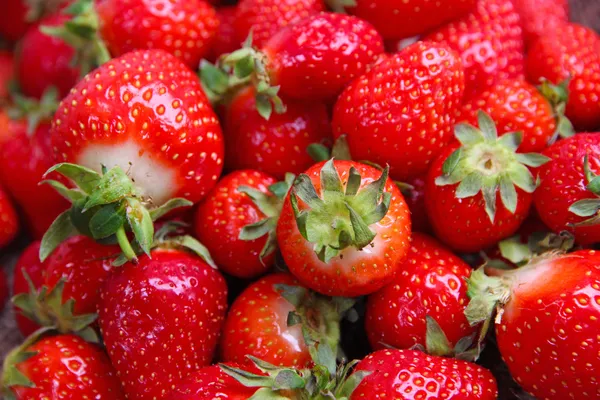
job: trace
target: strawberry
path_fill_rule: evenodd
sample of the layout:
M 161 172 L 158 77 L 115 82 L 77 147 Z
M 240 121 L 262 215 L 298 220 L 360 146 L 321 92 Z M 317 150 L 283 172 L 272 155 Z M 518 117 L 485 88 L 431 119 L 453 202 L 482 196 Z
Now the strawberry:
M 0 248 L 4 247 L 12 241 L 18 233 L 19 225 L 18 217 L 14 208 L 6 192 L 0 186 Z
M 299 21 L 311 15 L 324 11 L 325 7 L 323 0 L 285 0 L 281 1 L 273 0 L 241 0 L 237 6 L 237 10 L 234 22 L 234 26 L 237 42 L 242 43 L 252 32 L 252 39 L 254 44 L 259 47 L 263 45 L 283 27 L 295 22 Z
M 236 16 L 237 8 L 233 6 L 228 6 L 224 7 L 221 7 L 216 10 L 216 14 L 219 21 L 218 30 L 216 34 L 209 54 L 208 59 L 212 61 L 216 61 L 221 56 L 232 52 L 239 48 L 242 42 L 237 40 L 237 37 L 235 31 L 234 24 Z
M 486 113 L 481 111 L 477 114 L 479 128 L 463 123 L 457 125 L 455 130 L 458 141 L 445 149 L 432 165 L 427 177 L 425 199 L 430 221 L 438 238 L 454 250 L 465 252 L 474 252 L 482 250 L 515 233 L 528 214 L 536 184 L 532 174 L 526 166 L 537 167 L 548 161 L 547 157 L 534 153 L 516 153 L 521 141 L 521 135 L 517 133 L 508 133 L 499 137 L 495 124 Z
M 475 329 L 470 326 L 464 315 L 464 310 L 468 303 L 466 280 L 471 274 L 471 268 L 437 241 L 423 234 L 413 233 L 412 239 L 408 255 L 400 264 L 399 273 L 389 285 L 368 297 L 365 325 L 371 346 L 375 349 L 382 349 L 386 345 L 402 349 L 409 349 L 416 345 L 426 348 L 431 355 L 446 355 L 463 339 L 475 333 Z M 441 332 L 439 343 L 430 342 L 436 338 L 433 334 Z
M 374 292 L 390 282 L 398 270 L 399 262 L 407 253 L 411 228 L 408 208 L 398 188 L 388 177 L 388 169 L 381 171 L 374 167 L 356 162 L 331 160 L 326 162 L 317 163 L 297 178 L 285 202 L 277 227 L 277 238 L 285 263 L 301 284 L 326 295 L 353 297 Z
M 327 344 L 331 349 L 337 349 L 340 336 L 339 324 L 341 313 L 349 308 L 345 301 L 336 302 L 317 295 L 300 285 L 290 274 L 277 273 L 265 276 L 245 289 L 233 303 L 226 319 L 221 340 L 221 357 L 223 361 L 244 364 L 250 362 L 245 356 L 250 355 L 272 364 L 283 367 L 302 368 L 310 366 L 312 362 L 309 346 L 313 343 L 306 342 L 307 335 L 311 341 Z
M 0 50 L 0 104 L 9 99 L 9 84 L 13 78 L 14 72 L 14 58 L 11 52 L 5 51 Z
M 194 220 L 195 236 L 206 245 L 219 268 L 231 275 L 241 278 L 252 278 L 263 274 L 274 264 L 274 254 L 277 244 L 275 230 L 283 200 L 291 183 L 277 184 L 274 178 L 258 171 L 248 170 L 235 171 L 221 179 L 198 208 Z
M 286 108 L 285 112 L 273 115 L 266 121 L 256 109 L 255 91 L 251 88 L 247 88 L 238 93 L 227 107 L 224 119 L 224 127 L 226 146 L 226 167 L 231 170 L 240 169 L 257 169 L 282 180 L 288 172 L 298 174 L 304 171 L 314 163 L 306 149 L 310 145 L 314 143 L 325 143 L 331 140 L 331 129 L 326 105 L 320 102 L 302 102 L 285 99 Z
M 491 86 L 497 81 L 514 78 L 522 78 L 524 71 L 524 45 L 519 15 L 514 8 L 511 0 L 478 0 L 476 8 L 471 12 L 463 17 L 429 33 L 424 39 L 430 41 L 446 43 L 460 55 L 464 64 L 466 85 L 465 98 L 467 99 Z
M 482 268 L 474 272 L 469 281 L 469 294 L 471 301 L 466 311 L 469 322 L 474 323 L 490 318 L 495 309 L 499 310 L 495 320 L 495 328 L 498 347 L 514 379 L 528 392 L 540 399 L 574 399 L 599 397 L 600 393 L 600 384 L 594 372 L 600 367 L 598 333 L 600 329 L 600 311 L 598 307 L 600 296 L 600 253 L 591 249 L 563 255 L 554 253 L 537 258 L 525 267 L 509 271 L 497 271 L 491 276 L 487 276 Z
M 403 39 L 424 33 L 445 23 L 461 17 L 473 9 L 476 4 L 477 0 L 455 0 L 439 2 L 432 2 L 428 0 L 415 0 L 411 1 L 397 0 L 356 0 L 352 6 L 345 6 L 346 11 L 373 24 L 385 39 Z M 342 4 L 346 0 L 336 0 Z
M 380 62 L 367 73 L 350 84 L 339 97 L 335 105 L 332 124 L 335 138 L 345 134 L 354 159 L 371 161 L 381 165 L 389 164 L 391 176 L 398 180 L 410 179 L 425 174 L 430 163 L 451 139 L 451 129 L 454 124 L 456 110 L 461 101 L 464 88 L 464 76 L 461 62 L 455 53 L 444 45 L 419 42 Z
M 532 43 L 527 58 L 527 79 L 536 84 L 546 80 L 557 85 L 566 80 L 571 79 L 566 83 L 568 100 L 566 107 L 566 115 L 579 131 L 597 128 L 600 124 L 600 36 L 591 29 L 575 24 L 566 24 L 556 28 L 552 35 L 544 35 Z
M 34 26 L 29 29 L 21 41 L 21 50 L 18 54 L 16 61 L 16 71 L 20 89 L 26 96 L 41 98 L 48 88 L 52 86 L 57 87 L 60 98 L 66 96 L 79 79 L 80 75 L 79 69 L 70 63 L 75 54 L 74 49 L 60 39 L 46 35 L 40 30 L 40 26 L 53 27 L 62 25 L 68 20 L 68 16 L 57 14 L 41 21 L 39 25 Z
M 514 6 L 520 16 L 526 45 L 529 47 L 538 37 L 545 36 L 549 33 L 553 34 L 560 26 L 568 23 L 569 17 L 569 0 L 513 0 Z
M 477 114 L 479 110 L 485 111 L 495 121 L 499 134 L 518 131 L 522 133 L 522 142 L 518 152 L 533 152 L 542 151 L 554 137 L 559 125 L 550 102 L 533 85 L 521 80 L 511 79 L 496 83 L 491 87 L 465 102 L 457 120 L 475 124 L 477 120 Z M 563 135 L 573 134 L 566 120 L 566 129 L 561 130 Z
M 560 140 L 548 148 L 544 154 L 552 160 L 539 169 L 540 185 L 534 196 L 535 206 L 541 220 L 556 233 L 565 230 L 573 233 L 577 242 L 583 245 L 592 244 L 600 241 L 600 228 L 598 216 L 600 212 L 600 190 L 597 185 L 599 181 L 596 174 L 600 172 L 600 132 L 590 134 L 579 134 L 564 140 Z
M 225 315 L 227 296 L 227 287 L 220 273 L 198 257 L 172 247 L 177 244 L 188 244 L 191 238 L 185 237 L 171 242 L 162 242 L 168 248 L 156 248 L 147 256 L 140 257 L 138 264 L 128 263 L 112 271 L 102 288 L 98 307 L 100 328 L 109 356 L 128 397 L 140 400 L 164 398 L 176 382 L 211 362 Z M 195 249 L 199 244 L 192 245 Z
M 38 399 L 87 399 L 110 400 L 126 400 L 124 396 L 114 370 L 107 357 L 98 346 L 87 342 L 75 335 L 60 335 L 43 338 L 34 343 L 29 339 L 6 358 L 3 376 L 4 395 L 9 399 L 21 400 Z
M 407 398 L 423 400 L 445 399 L 450 400 L 496 400 L 498 392 L 496 382 L 492 374 L 487 370 L 474 364 L 465 361 L 426 355 L 420 352 L 412 350 L 380 350 L 369 355 L 356 366 L 355 373 L 369 373 L 352 393 L 349 400 L 373 400 L 383 398 L 382 394 L 396 398 Z
M 413 231 L 428 233 L 431 231 L 431 227 L 426 210 L 424 196 L 425 198 L 425 175 L 423 175 L 398 184 L 399 187 L 404 197 L 411 214 L 411 222 Z
M 69 0 L 10 0 L 5 2 L 2 13 L 0 15 L 0 36 L 14 42 L 20 39 L 27 31 L 32 23 L 47 15 L 51 14 L 63 7 Z

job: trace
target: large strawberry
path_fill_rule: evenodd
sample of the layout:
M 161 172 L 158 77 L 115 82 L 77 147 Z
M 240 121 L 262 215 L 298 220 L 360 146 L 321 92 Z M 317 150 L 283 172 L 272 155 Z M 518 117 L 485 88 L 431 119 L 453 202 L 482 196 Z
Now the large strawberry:
M 279 179 L 283 179 L 286 173 L 300 174 L 314 163 L 307 151 L 308 146 L 314 143 L 326 143 L 331 141 L 331 130 L 327 107 L 322 102 L 303 102 L 285 99 L 286 109 L 284 113 L 273 115 L 266 121 L 256 109 L 255 90 L 251 88 L 247 88 L 238 93 L 227 107 L 224 118 L 225 145 L 226 151 L 225 164 L 228 169 L 253 169 L 265 172 Z
M 559 84 L 568 79 L 568 100 L 566 108 L 566 115 L 578 130 L 586 130 L 598 128 L 600 124 L 600 64 L 600 36 L 591 29 L 575 24 L 566 24 L 556 28 L 552 34 L 542 36 L 533 42 L 529 50 L 527 61 L 527 76 L 530 81 L 536 84 L 547 80 L 554 84 Z
M 261 172 L 250 170 L 240 170 L 231 173 L 219 181 L 216 186 L 198 208 L 194 220 L 194 231 L 199 240 L 206 245 L 219 268 L 231 275 L 242 278 L 251 278 L 262 275 L 273 265 L 277 242 L 275 231 L 282 204 L 293 178 L 288 179 L 287 183 L 277 184 L 275 179 Z
M 339 97 L 335 106 L 332 125 L 335 137 L 346 134 L 352 157 L 357 160 L 368 160 L 381 165 L 390 164 L 390 174 L 394 179 L 403 180 L 417 177 L 425 173 L 430 163 L 450 140 L 455 119 L 455 113 L 461 102 L 464 88 L 464 75 L 460 60 L 454 52 L 444 45 L 419 42 L 380 62 L 367 73 L 350 84 Z
M 368 298 L 365 326 L 373 349 L 382 349 L 385 345 L 403 349 L 409 349 L 416 345 L 426 348 L 430 354 L 447 355 L 462 339 L 471 335 L 476 331 L 469 324 L 464 315 L 464 310 L 468 303 L 466 280 L 471 274 L 471 269 L 467 264 L 435 240 L 422 234 L 413 233 L 409 254 L 401 263 L 397 277 L 388 285 Z
M 513 0 L 514 7 L 520 15 L 526 44 L 528 46 L 539 37 L 554 33 L 556 29 L 568 22 L 569 18 L 569 4 L 568 0 Z
M 473 252 L 482 250 L 515 233 L 528 214 L 536 184 L 533 176 L 527 167 L 537 167 L 548 161 L 547 157 L 534 153 L 516 153 L 521 141 L 521 135 L 517 133 L 508 133 L 499 137 L 495 124 L 485 112 L 480 111 L 478 115 L 479 128 L 463 123 L 457 125 L 455 131 L 458 142 L 446 148 L 432 165 L 427 177 L 425 200 L 431 223 L 438 238 L 455 250 L 465 252 Z
M 524 45 L 519 15 L 514 8 L 511 0 L 478 0 L 476 8 L 471 12 L 463 17 L 444 26 L 430 33 L 424 40 L 446 43 L 460 54 L 464 64 L 466 85 L 465 98 L 469 98 L 500 80 L 522 77 L 524 72 Z
M 356 162 L 331 160 L 316 164 L 297 178 L 285 202 L 277 228 L 278 243 L 287 266 L 303 285 L 325 295 L 354 297 L 376 291 L 392 280 L 399 268 L 399 261 L 405 256 L 408 249 L 411 229 L 408 208 L 398 188 L 388 177 L 388 168 L 382 171 L 374 167 Z
M 573 233 L 578 243 L 586 245 L 600 241 L 600 179 L 596 178 L 600 171 L 600 132 L 589 134 L 578 134 L 570 138 L 558 141 L 543 153 L 552 160 L 538 170 L 541 182 L 534 196 L 535 205 L 539 216 L 546 225 L 556 232 L 566 230 Z
M 128 263 L 113 271 L 102 287 L 100 302 L 98 306 L 99 320 L 102 336 L 112 363 L 115 367 L 128 398 L 142 400 L 163 399 L 176 382 L 211 362 L 217 343 L 226 311 L 227 291 L 225 281 L 218 271 L 198 257 L 175 247 L 180 244 L 190 244 L 190 237 L 161 242 L 166 247 L 153 249 L 150 256 L 141 256 L 138 264 Z M 198 243 L 190 246 L 197 249 Z
M 382 398 L 381 393 L 391 398 L 430 400 L 440 399 L 453 400 L 496 400 L 498 392 L 496 382 L 492 374 L 487 370 L 475 364 L 460 360 L 431 356 L 412 350 L 380 350 L 369 355 L 356 366 L 355 373 L 369 373 L 352 393 L 349 400 L 376 400 Z
M 18 232 L 19 228 L 19 224 L 18 217 L 10 199 L 5 191 L 0 186 L 0 249 L 12 241 Z
M 502 356 L 515 380 L 527 391 L 538 399 L 572 399 L 595 398 L 600 395 L 600 382 L 594 378 L 600 365 L 600 343 L 597 336 L 600 331 L 600 252 L 589 250 L 563 255 L 551 254 L 537 258 L 525 267 L 510 271 L 495 271 L 494 276 L 487 276 L 482 269 L 475 271 L 469 281 L 469 294 L 471 301 L 467 309 L 467 316 L 473 324 L 489 318 L 495 309 L 499 310 L 495 320 L 497 342 Z
M 8 356 L 5 361 L 3 375 L 3 387 L 6 400 L 55 399 L 86 399 L 109 400 L 126 400 L 114 369 L 105 353 L 96 345 L 87 342 L 75 335 L 60 335 L 47 337 L 36 341 L 37 337 L 34 335 Z
M 314 342 L 325 343 L 332 349 L 337 349 L 340 336 L 340 328 L 339 324 L 342 313 L 352 304 L 348 301 L 336 301 L 317 295 L 301 285 L 289 274 L 277 273 L 264 277 L 244 290 L 232 305 L 226 319 L 221 340 L 221 359 L 227 362 L 248 363 L 247 354 L 278 366 L 301 368 L 309 366 L 312 362 L 309 346 Z

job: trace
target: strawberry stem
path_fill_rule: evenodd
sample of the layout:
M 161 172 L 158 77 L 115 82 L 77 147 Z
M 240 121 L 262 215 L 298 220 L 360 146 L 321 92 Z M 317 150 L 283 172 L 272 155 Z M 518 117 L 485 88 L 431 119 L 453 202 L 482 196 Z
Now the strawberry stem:
M 131 245 L 126 233 L 124 226 L 122 225 L 116 232 L 116 236 L 118 243 L 120 247 L 123 252 L 123 254 L 128 260 L 132 260 L 136 261 L 137 257 L 135 252 Z

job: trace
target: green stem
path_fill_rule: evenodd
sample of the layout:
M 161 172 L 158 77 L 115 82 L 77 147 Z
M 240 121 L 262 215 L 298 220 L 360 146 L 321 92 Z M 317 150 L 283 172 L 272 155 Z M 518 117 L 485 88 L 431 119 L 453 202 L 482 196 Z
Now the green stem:
M 129 260 L 137 260 L 137 255 L 133 249 L 125 231 L 124 226 L 121 226 L 116 233 L 117 240 L 120 247 L 123 252 L 124 256 Z

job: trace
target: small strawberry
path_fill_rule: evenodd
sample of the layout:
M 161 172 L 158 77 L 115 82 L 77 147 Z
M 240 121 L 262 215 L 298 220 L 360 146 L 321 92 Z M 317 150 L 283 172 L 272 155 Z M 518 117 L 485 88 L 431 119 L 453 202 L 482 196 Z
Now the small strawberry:
M 525 42 L 528 47 L 539 37 L 545 36 L 549 34 L 554 34 L 555 30 L 569 21 L 569 4 L 568 0 L 513 0 L 514 6 L 520 16 L 525 38 Z
M 369 373 L 352 393 L 349 400 L 372 400 L 381 399 L 383 394 L 387 397 L 404 399 L 435 400 L 439 399 L 454 400 L 496 400 L 498 393 L 496 382 L 492 374 L 487 370 L 475 364 L 460 360 L 431 356 L 412 350 L 380 350 L 369 355 L 356 366 L 355 373 Z
M 221 7 L 216 10 L 216 14 L 219 21 L 219 26 L 209 53 L 208 58 L 209 60 L 214 62 L 221 56 L 232 52 L 238 49 L 242 43 L 242 41 L 238 41 L 235 31 L 234 24 L 236 17 L 237 8 L 234 6 L 227 6 L 225 7 Z
M 366 74 L 352 82 L 339 97 L 335 106 L 332 124 L 335 138 L 345 134 L 353 157 L 358 160 L 368 160 L 381 165 L 389 164 L 391 177 L 398 180 L 410 179 L 425 174 L 430 163 L 451 139 L 456 110 L 460 105 L 464 88 L 464 75 L 460 60 L 454 52 L 445 46 L 436 44 L 419 42 L 377 64 Z
M 147 256 L 140 257 L 138 264 L 128 263 L 112 271 L 102 288 L 98 307 L 100 328 L 109 356 L 128 397 L 142 400 L 163 399 L 177 382 L 204 366 L 209 365 L 215 350 L 226 311 L 227 291 L 225 281 L 219 272 L 200 258 L 173 246 L 188 245 L 196 250 L 201 245 L 188 237 L 163 241 Z
M 14 239 L 18 232 L 19 228 L 19 223 L 17 214 L 6 192 L 0 186 L 0 249 L 10 243 Z
M 558 128 L 562 136 L 572 135 L 572 127 L 559 112 L 556 117 L 551 104 L 537 88 L 522 80 L 511 79 L 499 82 L 465 102 L 457 120 L 475 124 L 477 120 L 477 114 L 480 109 L 489 114 L 496 124 L 499 134 L 518 131 L 522 133 L 522 143 L 518 150 L 522 152 L 543 151 L 555 136 Z
M 444 26 L 428 34 L 424 39 L 430 41 L 446 43 L 459 54 L 462 59 L 465 70 L 465 100 L 491 86 L 496 82 L 504 79 L 521 78 L 524 73 L 524 45 L 519 15 L 514 8 L 511 0 L 478 0 L 476 8 L 471 12 L 463 17 Z
M 570 138 L 558 141 L 547 149 L 543 154 L 552 160 L 538 169 L 540 184 L 534 196 L 535 206 L 541 220 L 556 233 L 565 230 L 573 233 L 577 242 L 583 245 L 592 244 L 600 241 L 600 179 L 596 178 L 600 170 L 600 133 L 578 134 Z
M 13 78 L 14 72 L 14 58 L 12 53 L 7 51 L 0 50 L 0 104 L 2 104 L 8 100 L 9 96 L 9 85 Z
M 30 338 L 6 358 L 4 366 L 3 379 L 4 395 L 7 400 L 54 399 L 86 399 L 109 400 L 126 400 L 114 370 L 105 353 L 97 346 L 87 342 L 75 335 L 58 335 L 42 338 L 35 342 L 36 336 Z
M 530 82 L 537 84 L 546 80 L 556 85 L 568 79 L 566 83 L 568 100 L 566 107 L 566 115 L 579 131 L 599 128 L 600 121 L 600 36 L 591 29 L 575 24 L 567 24 L 559 26 L 549 35 L 542 36 L 533 42 L 529 50 L 527 61 L 527 77 Z
M 302 286 L 289 274 L 277 273 L 262 278 L 245 289 L 233 303 L 226 318 L 221 341 L 221 359 L 226 362 L 245 364 L 251 361 L 245 357 L 250 355 L 267 362 L 281 367 L 302 368 L 310 366 L 312 362 L 309 347 L 313 341 L 326 344 L 333 349 L 337 349 L 340 337 L 340 328 L 339 323 L 341 316 L 352 304 L 348 301 L 335 301 L 319 296 Z M 312 342 L 306 343 L 307 337 Z
M 496 337 L 501 354 L 515 380 L 528 392 L 540 399 L 573 399 L 594 398 L 600 396 L 600 382 L 594 378 L 600 365 L 600 342 L 597 336 L 600 331 L 600 310 L 598 306 L 600 297 L 600 252 L 587 250 L 564 255 L 553 253 L 539 257 L 524 267 L 509 271 L 496 271 L 493 276 L 487 276 L 482 268 L 473 273 L 469 281 L 469 294 L 471 301 L 466 312 L 470 323 L 477 323 L 490 318 L 494 310 L 499 309 L 495 319 Z
M 263 274 L 274 264 L 274 252 L 277 246 L 275 231 L 282 204 L 293 177 L 278 185 L 275 179 L 261 172 L 250 170 L 235 171 L 221 179 L 198 208 L 194 220 L 195 236 L 206 245 L 219 268 L 229 274 L 241 278 L 253 278 Z
M 286 108 L 285 112 L 273 115 L 266 121 L 256 109 L 255 91 L 251 88 L 247 88 L 238 93 L 227 107 L 223 122 L 226 147 L 225 165 L 229 170 L 244 169 L 253 169 L 265 172 L 279 179 L 284 179 L 286 173 L 300 174 L 314 163 L 306 149 L 310 145 L 314 143 L 326 143 L 331 141 L 331 128 L 326 105 L 320 102 L 303 102 L 285 99 Z
M 399 261 L 403 259 L 408 250 L 411 227 L 408 208 L 398 188 L 388 177 L 388 169 L 381 171 L 374 167 L 356 162 L 332 160 L 316 164 L 297 178 L 285 202 L 277 227 L 278 242 L 285 262 L 291 272 L 305 286 L 325 295 L 353 297 L 374 292 L 390 282 L 398 271 Z
M 521 141 L 521 135 L 517 133 L 508 133 L 499 137 L 495 124 L 485 112 L 478 112 L 478 128 L 468 124 L 459 124 L 455 127 L 457 142 L 446 148 L 432 165 L 427 177 L 425 200 L 431 223 L 438 238 L 454 250 L 465 252 L 474 252 L 482 250 L 515 233 L 528 214 L 536 184 L 533 176 L 527 167 L 537 167 L 548 161 L 547 157 L 534 153 L 516 153 Z
M 471 274 L 471 268 L 463 261 L 435 240 L 422 234 L 413 233 L 408 256 L 400 263 L 399 272 L 395 279 L 388 285 L 368 298 L 365 326 L 371 345 L 374 349 L 382 349 L 386 345 L 402 349 L 409 349 L 416 345 L 426 348 L 431 355 L 448 355 L 460 340 L 475 333 L 475 329 L 470 326 L 464 315 L 464 310 L 468 303 L 466 280 Z M 436 339 L 435 333 L 440 333 L 438 343 L 430 341 Z

